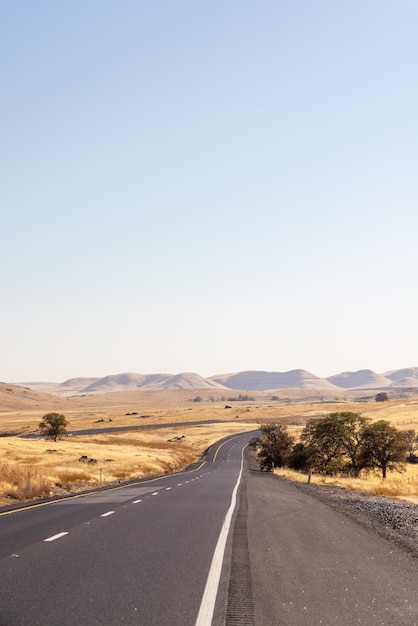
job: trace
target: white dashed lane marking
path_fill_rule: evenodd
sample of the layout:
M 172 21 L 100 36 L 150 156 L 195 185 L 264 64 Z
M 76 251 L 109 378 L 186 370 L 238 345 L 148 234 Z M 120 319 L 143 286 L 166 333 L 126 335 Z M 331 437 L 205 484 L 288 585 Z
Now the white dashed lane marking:
M 212 473 L 211 471 L 205 473 L 190 479 L 183 482 L 177 483 L 177 486 L 182 486 L 190 483 Z M 46 542 L 52 542 L 65 536 L 69 534 L 68 532 L 62 532 L 43 540 Z M 112 510 L 102 514 L 101 517 L 108 517 L 116 512 Z M 139 499 L 132 501 L 132 504 L 137 504 L 142 502 L 142 499 Z M 151 493 L 151 496 L 156 496 L 160 494 L 159 490 Z M 225 462 L 222 462 L 215 471 L 219 471 L 219 470 Z M 170 491 L 173 487 L 166 487 L 164 491 Z M 14 554 L 11 556 L 17 557 L 20 555 Z M 150 496 L 146 496 L 147 498 Z M 86 523 L 89 524 L 89 522 Z
M 48 538 L 44 539 L 44 542 L 52 542 L 65 536 L 69 534 L 68 532 L 62 532 Z M 189 482 L 193 482 L 201 478 L 206 474 L 204 474 L 186 481 L 184 484 L 188 484 Z M 112 510 L 102 514 L 101 517 L 108 517 L 116 512 Z M 135 504 L 142 502 L 142 499 L 137 499 L 131 503 Z M 153 496 L 157 496 L 160 492 L 156 491 L 151 494 Z M 165 487 L 165 491 L 169 491 L 173 488 L 169 487 Z M 182 486 L 184 483 L 177 483 L 177 486 Z M 17 557 L 19 555 L 15 554 L 13 556 Z M 207 474 L 210 474 L 208 471 Z
M 56 540 L 68 534 L 68 532 L 62 532 L 43 540 L 46 542 L 51 542 Z

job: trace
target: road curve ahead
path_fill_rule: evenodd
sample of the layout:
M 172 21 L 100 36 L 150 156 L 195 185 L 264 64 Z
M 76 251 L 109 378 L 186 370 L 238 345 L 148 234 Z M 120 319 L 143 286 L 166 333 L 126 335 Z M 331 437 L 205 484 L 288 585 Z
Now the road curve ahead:
M 196 470 L 7 513 L 0 513 L 0 626 L 81 626 L 121 624 L 147 626 L 339 626 L 418 626 L 417 561 L 412 555 L 314 497 L 311 492 L 258 470 L 248 453 L 242 464 L 243 451 L 252 435 L 248 433 L 226 441 Z M 232 518 L 230 533 L 226 523 Z
M 202 606 L 206 583 L 217 544 L 242 468 L 242 452 L 252 435 L 247 433 L 222 443 L 210 461 L 204 462 L 198 469 L 114 489 L 23 509 L 0 516 L 0 625 L 81 626 L 116 624 L 151 626 L 194 626 Z M 202 611 L 207 617 L 211 610 L 210 605 Z M 209 626 L 210 622 L 202 620 L 201 625 Z

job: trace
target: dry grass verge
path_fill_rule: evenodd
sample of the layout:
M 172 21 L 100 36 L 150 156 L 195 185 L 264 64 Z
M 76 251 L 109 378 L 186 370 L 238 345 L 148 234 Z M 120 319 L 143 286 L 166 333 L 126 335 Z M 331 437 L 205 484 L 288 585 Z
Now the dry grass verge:
M 385 496 L 415 503 L 418 503 L 418 465 L 414 464 L 406 464 L 404 473 L 390 473 L 385 482 L 376 474 L 372 472 L 365 474 L 359 478 L 353 478 L 342 476 L 328 476 L 312 474 L 311 483 L 319 485 L 332 485 L 341 487 L 355 491 L 368 493 L 374 495 Z M 308 478 L 307 474 L 295 471 L 285 468 L 275 469 L 274 473 L 289 480 L 306 483 Z
M 53 443 L 43 439 L 24 439 L 16 436 L 0 438 L 0 456 L 5 460 L 0 466 L 0 505 L 37 498 L 76 492 L 101 485 L 178 471 L 198 459 L 207 447 L 224 436 L 254 429 L 256 425 L 226 423 L 199 426 L 129 432 L 67 437 Z

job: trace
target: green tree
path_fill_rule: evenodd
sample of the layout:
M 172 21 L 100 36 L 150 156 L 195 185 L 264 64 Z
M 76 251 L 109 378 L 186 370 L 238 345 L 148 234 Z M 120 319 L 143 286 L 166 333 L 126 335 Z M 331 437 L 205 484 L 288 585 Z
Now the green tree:
M 356 476 L 367 466 L 366 459 L 362 452 L 362 438 L 364 429 L 369 423 L 368 419 L 352 412 L 335 412 L 322 419 L 311 419 L 304 428 L 301 438 L 306 447 L 308 458 L 308 464 L 319 471 L 331 474 L 339 472 L 345 472 Z
M 408 443 L 404 434 L 386 420 L 380 420 L 365 427 L 363 435 L 363 454 L 365 458 L 365 462 L 368 466 L 373 467 L 381 471 L 383 480 L 385 480 L 388 471 L 403 471 L 408 452 Z
M 287 431 L 286 425 L 278 424 L 265 424 L 260 426 L 261 434 L 257 441 L 258 456 L 260 464 L 260 469 L 269 471 L 275 467 L 281 467 L 285 465 L 290 455 L 294 441 Z
M 363 454 L 363 445 L 364 439 L 363 434 L 365 429 L 370 423 L 370 419 L 353 412 L 342 412 L 330 415 L 338 416 L 341 421 L 341 434 L 340 432 L 342 450 L 345 450 L 346 464 L 343 470 L 354 476 L 358 476 L 362 470 L 368 466 Z
M 66 428 L 68 424 L 66 419 L 64 415 L 54 412 L 47 414 L 43 416 L 42 420 L 39 424 L 39 429 L 43 435 L 52 440 L 56 442 L 58 437 L 59 438 L 67 435 L 67 430 Z
M 377 402 L 381 402 L 388 401 L 388 394 L 385 392 L 379 392 L 375 397 L 375 401 Z
M 417 462 L 417 458 L 416 454 L 418 451 L 418 436 L 415 430 L 411 429 L 402 432 L 407 442 L 408 446 L 408 461 L 413 463 Z
M 309 466 L 321 472 L 332 473 L 339 471 L 340 467 L 339 460 L 342 455 L 338 434 L 338 425 L 336 421 L 328 418 L 318 419 L 312 418 L 307 423 L 302 432 L 301 440 L 305 447 L 308 457 L 308 462 Z

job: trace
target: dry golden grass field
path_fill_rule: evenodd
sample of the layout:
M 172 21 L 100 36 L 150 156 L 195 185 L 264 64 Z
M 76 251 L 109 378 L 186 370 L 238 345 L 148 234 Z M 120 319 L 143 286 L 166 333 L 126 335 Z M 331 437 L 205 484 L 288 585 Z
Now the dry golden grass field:
M 377 474 L 372 473 L 364 475 L 360 478 L 339 477 L 318 475 L 313 474 L 311 478 L 311 483 L 337 486 L 352 490 L 376 495 L 389 497 L 418 504 L 418 465 L 407 463 L 405 466 L 405 471 L 401 473 L 393 472 L 389 473 L 387 478 L 384 482 Z M 307 475 L 285 468 L 281 469 L 275 469 L 274 473 L 287 479 L 300 482 L 307 482 Z
M 296 438 L 309 418 L 324 416 L 334 411 L 354 411 L 376 419 L 388 419 L 401 429 L 418 429 L 418 397 L 413 395 L 383 403 L 350 401 L 326 403 L 303 401 L 304 392 L 286 392 L 287 402 L 273 402 L 269 392 L 252 392 L 253 401 L 243 402 L 227 401 L 232 396 L 238 396 L 240 392 L 211 390 L 173 390 L 122 392 L 83 396 L 61 397 L 44 394 L 25 388 L 0 383 L 0 505 L 41 497 L 70 493 L 106 484 L 179 470 L 199 459 L 202 453 L 210 444 L 227 435 L 256 429 L 260 423 L 267 421 L 279 421 L 288 425 Z M 40 419 L 51 410 L 66 415 L 69 433 L 93 428 L 103 430 L 103 433 L 65 437 L 55 443 L 45 439 L 25 439 L 22 435 L 36 433 Z M 401 479 L 405 496 L 414 497 L 418 468 L 413 474 L 414 466 L 408 466 L 408 472 Z M 155 425 L 159 428 L 105 433 L 107 427 L 135 427 L 139 425 Z M 204 424 L 208 420 L 216 420 L 220 423 Z M 391 474 L 384 487 L 389 488 Z M 202 401 L 194 401 L 198 395 Z

